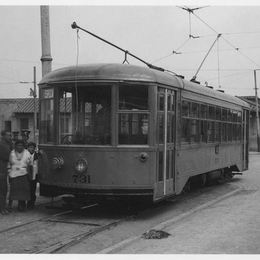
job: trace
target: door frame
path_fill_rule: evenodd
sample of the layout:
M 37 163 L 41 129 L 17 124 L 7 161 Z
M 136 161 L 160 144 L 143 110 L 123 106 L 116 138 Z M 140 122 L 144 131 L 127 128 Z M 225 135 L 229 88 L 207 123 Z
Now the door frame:
M 155 189 L 155 199 L 159 199 L 163 197 L 171 195 L 175 193 L 175 178 L 176 168 L 175 164 L 176 160 L 176 152 L 175 154 L 176 149 L 177 137 L 176 139 L 177 133 L 177 91 L 174 89 L 168 89 L 164 87 L 158 86 L 157 91 L 157 96 L 158 104 L 156 112 L 157 120 L 157 126 L 156 124 L 157 132 L 156 136 L 157 142 L 157 167 Z M 171 122 L 172 126 L 170 128 L 172 132 L 172 140 L 168 144 L 167 139 L 169 134 L 168 131 L 168 97 L 169 95 L 173 97 L 172 101 L 174 105 L 174 114 L 169 114 L 174 115 Z M 163 143 L 160 143 L 160 139 L 159 136 L 160 132 L 159 121 L 159 111 L 160 94 L 164 93 L 164 105 L 163 116 Z M 160 167 L 160 152 L 163 152 L 162 169 L 162 181 L 159 175 Z M 167 152 L 171 155 L 167 161 Z M 167 177 L 167 170 L 169 171 Z

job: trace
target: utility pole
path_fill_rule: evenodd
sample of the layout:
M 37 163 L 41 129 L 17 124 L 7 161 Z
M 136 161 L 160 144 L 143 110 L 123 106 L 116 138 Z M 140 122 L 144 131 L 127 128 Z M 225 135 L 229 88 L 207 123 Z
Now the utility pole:
M 52 59 L 51 54 L 50 35 L 50 31 L 49 12 L 49 6 L 40 6 L 41 20 L 41 31 L 42 51 L 42 55 L 41 59 L 42 63 L 42 77 L 48 73 L 52 70 Z
M 26 81 L 20 81 L 20 83 L 25 84 L 29 84 L 33 83 L 33 88 L 34 89 L 30 88 L 30 96 L 33 96 L 34 104 L 34 117 L 33 124 L 34 140 L 35 144 L 36 142 L 36 136 L 37 120 L 37 109 L 38 111 L 36 104 L 37 93 L 36 88 L 36 68 L 34 65 L 33 70 L 33 81 L 30 82 Z
M 34 107 L 34 126 L 33 124 L 34 128 L 34 141 L 36 144 L 36 137 L 37 121 L 37 110 L 39 111 L 39 109 L 37 109 L 36 105 L 37 92 L 36 91 L 36 68 L 34 65 L 33 70 L 33 76 L 34 74 L 33 81 L 34 87 L 33 91 Z
M 257 151 L 260 152 L 260 136 L 259 121 L 259 115 L 258 100 L 257 88 L 257 84 L 256 73 L 257 69 L 255 69 L 254 71 L 254 75 L 255 91 L 255 95 L 256 111 L 256 117 L 257 133 Z

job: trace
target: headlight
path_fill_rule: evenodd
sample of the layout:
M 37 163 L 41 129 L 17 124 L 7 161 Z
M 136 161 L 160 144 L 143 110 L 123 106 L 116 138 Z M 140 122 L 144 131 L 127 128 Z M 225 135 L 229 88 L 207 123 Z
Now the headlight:
M 64 160 L 62 156 L 57 156 L 53 158 L 52 161 L 52 168 L 55 169 L 60 169 L 64 164 Z
M 146 162 L 148 160 L 149 156 L 146 152 L 141 152 L 139 155 L 139 160 L 142 162 Z
M 86 171 L 88 167 L 88 164 L 86 160 L 84 159 L 80 159 L 76 161 L 74 168 L 78 173 L 82 173 Z

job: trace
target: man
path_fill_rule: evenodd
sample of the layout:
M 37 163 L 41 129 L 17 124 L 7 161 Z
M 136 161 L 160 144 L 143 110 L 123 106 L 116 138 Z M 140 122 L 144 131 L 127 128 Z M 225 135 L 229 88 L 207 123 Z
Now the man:
M 38 154 L 35 150 L 36 148 L 36 144 L 33 142 L 29 142 L 28 144 L 28 148 L 27 148 L 30 153 L 32 157 L 33 164 L 30 184 L 31 193 L 31 197 L 30 201 L 27 202 L 27 208 L 29 209 L 33 209 L 35 205 L 36 197 L 37 176 L 38 172 Z
M 9 160 L 9 156 L 12 148 L 11 133 L 8 131 L 5 130 L 1 131 L 0 151 L 0 214 L 5 215 L 9 213 L 7 209 L 6 208 L 7 185 L 7 176 L 8 172 L 7 169 L 7 165 Z
M 25 129 L 21 131 L 21 135 L 22 139 L 23 140 L 25 145 L 25 149 L 29 148 L 28 147 L 28 142 L 30 131 L 26 129 Z

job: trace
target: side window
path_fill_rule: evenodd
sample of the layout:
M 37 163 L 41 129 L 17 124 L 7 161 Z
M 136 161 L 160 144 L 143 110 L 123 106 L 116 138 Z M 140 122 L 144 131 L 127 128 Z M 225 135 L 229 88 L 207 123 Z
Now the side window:
M 200 104 L 194 102 L 190 102 L 186 100 L 183 100 L 182 105 L 182 142 L 189 143 L 196 143 L 200 142 L 201 137 L 200 124 L 200 118 L 199 120 L 200 115 L 205 116 L 206 111 L 203 112 L 199 109 L 201 108 Z
M 238 111 L 211 105 L 203 103 L 190 102 L 186 100 L 183 100 L 182 105 L 182 142 L 187 143 L 209 143 L 232 142 L 241 141 L 242 117 L 242 113 Z
M 216 118 L 216 113 L 215 115 L 216 109 L 214 106 L 209 106 L 209 119 L 215 120 Z
M 209 106 L 209 115 L 208 120 L 209 118 L 208 127 L 208 134 L 207 132 L 208 137 L 208 141 L 211 142 L 215 142 L 215 134 L 216 130 L 215 128 L 216 112 L 216 107 L 214 106 Z
M 182 142 L 188 142 L 189 144 L 190 140 L 190 120 L 186 118 L 182 118 L 182 139 L 181 137 Z
M 223 107 L 222 112 L 222 121 L 227 121 L 227 109 L 224 109 Z
M 118 140 L 119 144 L 128 144 L 132 145 L 137 144 L 148 144 L 149 115 L 148 106 L 148 86 L 141 86 L 123 85 L 119 87 L 119 96 L 118 119 L 119 135 Z
M 202 119 L 206 119 L 208 116 L 208 106 L 204 104 L 201 104 L 201 113 L 200 111 L 201 117 Z
M 221 108 L 220 107 L 216 107 L 216 120 L 221 120 Z
M 216 122 L 215 127 L 215 141 L 217 142 L 221 142 L 221 122 Z
M 191 103 L 191 108 L 190 117 L 197 118 L 199 117 L 199 104 L 195 103 Z
M 208 137 L 208 141 L 210 142 L 214 142 L 215 140 L 215 122 L 211 121 L 209 121 L 208 124 L 208 134 L 207 132 Z
M 182 103 L 182 130 L 181 141 L 187 143 L 191 142 L 190 141 L 190 134 L 191 130 L 189 117 L 190 111 L 190 102 L 183 100 Z
M 189 111 L 190 103 L 187 101 L 183 101 L 182 104 L 182 116 L 184 117 L 188 117 L 189 115 Z
M 175 92 L 169 89 L 167 89 L 159 87 L 158 90 L 158 105 L 157 110 L 158 130 L 158 140 L 160 144 L 164 143 L 165 120 L 165 102 L 167 101 L 167 143 L 171 143 L 174 141 L 175 133 L 175 104 Z M 168 100 L 165 100 L 166 96 Z
M 208 129 L 207 125 L 207 121 L 205 120 L 201 120 L 200 123 L 200 138 L 201 142 L 206 143 L 207 141 L 207 127 Z
M 208 124 L 207 126 L 208 110 L 208 106 L 205 104 L 201 104 L 200 107 L 200 141 L 204 143 L 206 143 L 208 138 L 207 136 L 207 132 Z

